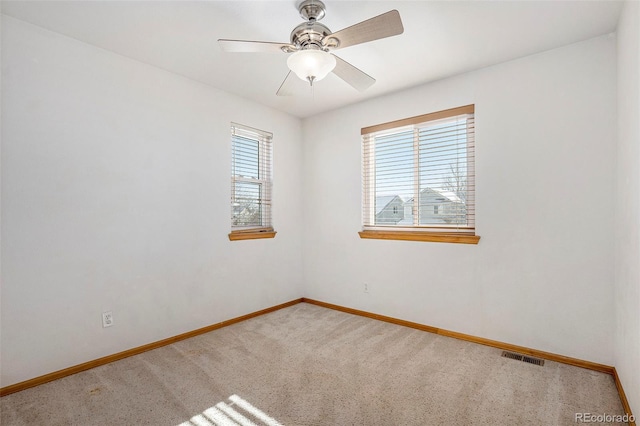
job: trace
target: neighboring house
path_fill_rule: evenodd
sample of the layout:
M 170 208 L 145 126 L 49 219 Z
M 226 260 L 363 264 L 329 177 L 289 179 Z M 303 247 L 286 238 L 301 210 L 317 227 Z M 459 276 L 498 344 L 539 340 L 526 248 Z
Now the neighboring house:
M 419 204 L 420 212 L 420 225 L 447 224 L 464 223 L 466 218 L 466 207 L 464 202 L 454 193 L 449 191 L 437 190 L 430 188 L 426 188 L 420 191 L 420 200 Z M 414 198 L 412 197 L 404 203 L 404 218 L 398 225 L 413 225 L 414 218 L 413 213 Z
M 404 202 L 401 197 L 394 195 L 389 196 L 377 196 L 375 202 L 375 223 L 378 224 L 395 224 L 394 225 L 403 220 L 404 216 Z

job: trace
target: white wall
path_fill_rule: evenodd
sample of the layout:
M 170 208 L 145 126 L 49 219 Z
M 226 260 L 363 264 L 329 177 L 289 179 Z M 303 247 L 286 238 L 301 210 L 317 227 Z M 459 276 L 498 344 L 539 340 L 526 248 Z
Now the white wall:
M 640 118 L 640 3 L 633 1 L 626 1 L 621 15 L 618 31 L 618 138 L 616 204 L 616 217 L 615 310 L 616 314 L 615 341 L 615 366 L 634 414 L 638 417 L 640 413 Z
M 606 36 L 429 84 L 306 119 L 303 123 L 305 208 L 304 267 L 305 296 L 337 304 L 474 335 L 611 365 L 613 361 L 613 336 L 614 160 L 616 140 L 616 44 L 614 36 Z M 357 233 L 361 229 L 360 127 L 472 103 L 476 104 L 477 233 L 482 237 L 478 246 L 419 242 L 361 240 Z M 369 283 L 370 293 L 363 293 L 363 282 Z
M 302 288 L 300 196 L 301 120 L 167 72 L 70 39 L 5 16 L 2 23 L 2 236 L 1 385 L 5 386 L 67 367 L 301 297 Z M 275 239 L 230 242 L 230 141 L 229 124 L 233 121 L 274 132 L 274 223 L 278 234 Z M 101 325 L 101 311 L 113 310 L 115 325 L 104 330 Z

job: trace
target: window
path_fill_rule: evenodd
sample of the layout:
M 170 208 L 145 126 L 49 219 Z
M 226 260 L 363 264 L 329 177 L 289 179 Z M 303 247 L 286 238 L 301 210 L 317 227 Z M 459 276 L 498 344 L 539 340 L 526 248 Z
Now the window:
M 363 228 L 360 237 L 368 238 L 453 242 L 477 244 L 479 237 L 475 235 L 475 186 L 474 169 L 475 143 L 474 104 L 369 127 L 362 129 L 363 157 Z M 380 214 L 391 198 L 404 207 L 402 215 L 392 222 Z
M 232 155 L 231 192 L 231 220 L 232 230 L 229 236 L 229 240 L 238 240 L 262 238 L 273 238 L 275 234 L 271 220 L 272 156 L 272 134 L 267 132 L 232 123 L 231 128 Z

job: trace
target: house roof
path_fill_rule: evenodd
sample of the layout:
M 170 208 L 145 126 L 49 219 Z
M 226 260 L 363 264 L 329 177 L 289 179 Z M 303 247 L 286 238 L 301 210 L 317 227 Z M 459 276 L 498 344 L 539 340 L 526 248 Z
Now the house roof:
M 387 196 L 377 196 L 375 202 L 376 210 L 376 214 L 378 214 L 388 206 L 391 202 L 397 198 L 399 199 L 401 203 L 403 202 L 402 198 L 397 195 L 391 195 Z
M 438 190 L 428 187 L 421 190 L 421 193 L 430 192 L 443 197 L 447 199 L 447 201 L 454 202 L 462 203 L 463 202 L 454 192 L 442 190 Z M 405 201 L 405 204 L 414 202 L 414 196 Z
M 438 190 L 431 188 L 427 187 L 421 191 L 421 193 L 430 192 L 432 192 L 445 198 L 449 201 L 453 202 L 457 202 L 459 203 L 463 201 L 453 192 L 451 191 L 442 190 Z

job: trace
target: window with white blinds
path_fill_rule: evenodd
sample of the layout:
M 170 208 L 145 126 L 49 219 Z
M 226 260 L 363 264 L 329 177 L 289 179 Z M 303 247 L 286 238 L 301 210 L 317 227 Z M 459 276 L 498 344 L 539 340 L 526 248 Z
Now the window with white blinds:
M 272 181 L 272 137 L 271 133 L 232 123 L 231 128 L 232 150 L 231 205 L 232 231 L 257 230 L 272 230 L 271 203 Z
M 383 124 L 362 129 L 363 151 L 363 230 L 422 231 L 475 234 L 474 128 L 474 105 L 461 107 Z

